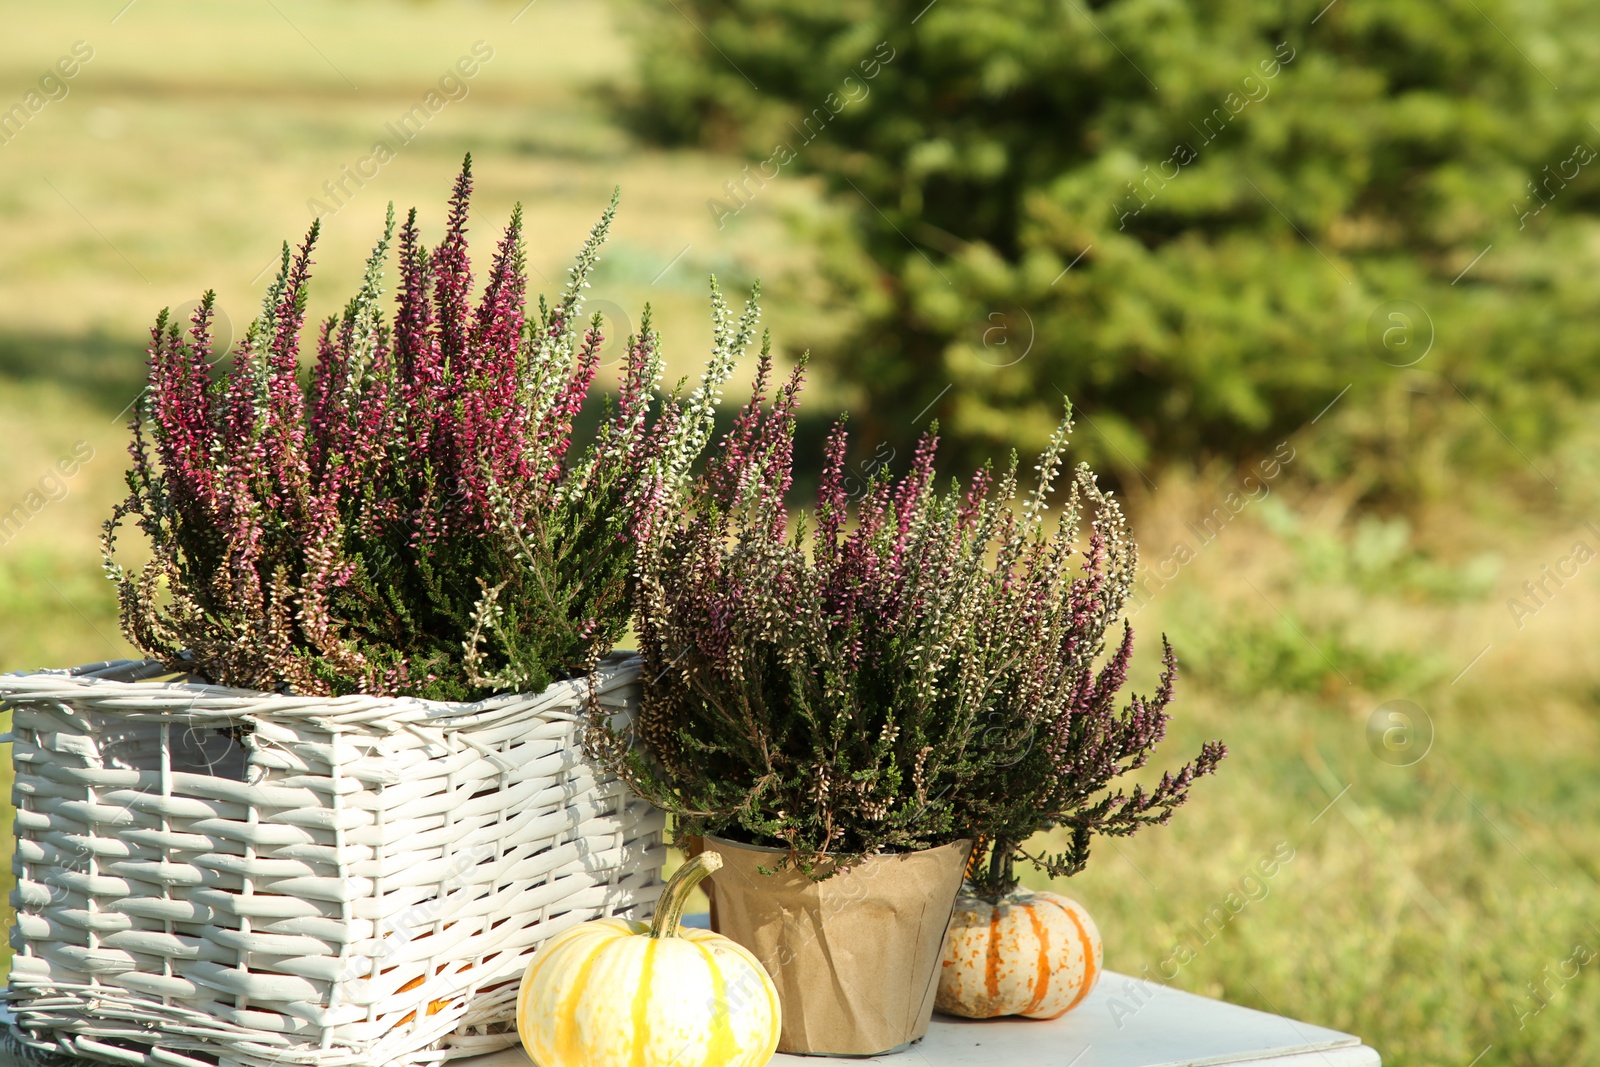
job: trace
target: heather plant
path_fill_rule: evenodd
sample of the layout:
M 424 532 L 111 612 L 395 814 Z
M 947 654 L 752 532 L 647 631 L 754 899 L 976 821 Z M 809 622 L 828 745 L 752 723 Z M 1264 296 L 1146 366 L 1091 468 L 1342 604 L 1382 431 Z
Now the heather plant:
M 507 689 L 540 690 L 554 678 L 585 671 L 627 628 L 632 547 L 682 495 L 691 464 L 708 440 L 720 390 L 746 341 L 712 282 L 717 346 L 692 394 L 656 395 L 663 363 L 649 316 L 627 346 L 619 391 L 586 447 L 574 447 L 574 422 L 594 387 L 603 340 L 601 316 L 582 321 L 583 294 L 616 209 L 615 199 L 588 236 L 559 298 L 527 313 L 520 205 L 510 217 L 476 305 L 467 238 L 471 185 L 470 155 L 455 185 L 443 240 L 435 249 L 422 246 L 414 208 L 399 231 L 399 282 L 392 322 L 382 314 L 382 271 L 394 233 L 393 207 L 355 298 L 316 333 L 316 364 L 303 382 L 299 351 L 317 225 L 296 252 L 284 245 L 281 269 L 226 371 L 213 374 L 214 295 L 207 293 L 185 330 L 163 312 L 150 336 L 150 386 L 133 415 L 129 495 L 105 526 L 107 572 L 119 587 L 124 633 L 146 654 L 224 685 L 322 695 L 364 692 L 459 700 Z M 149 538 L 151 559 L 132 571 L 115 562 L 116 533 L 130 519 Z
M 659 527 L 642 544 L 634 595 L 636 627 L 646 665 L 643 710 L 627 728 L 596 720 L 590 734 L 591 748 L 638 792 L 673 813 L 686 834 L 716 834 L 787 850 L 786 861 L 812 873 L 818 860 L 930 847 L 969 837 L 995 858 L 972 874 L 982 884 L 1013 879 L 1011 864 L 1033 831 L 1068 826 L 1071 844 L 1062 856 L 1026 856 L 1056 874 L 1082 867 L 1092 834 L 1124 835 L 1170 817 L 1197 777 L 1211 772 L 1225 752 L 1216 741 L 1151 788 L 1114 786 L 1120 774 L 1143 767 L 1164 731 L 1176 667 L 1170 648 L 1158 692 L 1117 707 L 1133 647 L 1131 629 L 1099 667 L 1106 632 L 1121 615 L 1137 555 L 1119 504 L 1082 465 L 1072 472 L 1063 514 L 1053 523 L 1048 512 L 1071 424 L 1064 418 L 1035 470 L 1035 486 L 1020 499 L 1017 458 L 996 482 L 988 468 L 942 492 L 935 488 L 936 429 L 921 439 L 909 471 L 897 481 L 881 470 L 857 500 L 847 490 L 847 437 L 841 421 L 828 438 L 815 510 L 790 522 L 784 499 L 789 487 L 801 367 L 767 400 L 772 363 L 764 347 L 753 395 L 711 457 L 679 520 Z M 1078 548 L 1084 511 L 1092 511 L 1086 543 Z

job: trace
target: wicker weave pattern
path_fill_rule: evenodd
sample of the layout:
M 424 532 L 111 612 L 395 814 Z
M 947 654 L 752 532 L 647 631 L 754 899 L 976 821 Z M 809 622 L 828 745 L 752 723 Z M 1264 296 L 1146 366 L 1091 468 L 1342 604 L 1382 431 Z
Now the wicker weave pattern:
M 0 695 L 14 707 L 17 908 L 10 993 L 22 1038 L 36 1048 L 132 1063 L 342 1067 L 430 1064 L 513 1045 L 516 984 L 534 947 L 554 932 L 601 914 L 647 915 L 660 891 L 662 816 L 586 765 L 578 749 L 579 712 L 592 680 L 560 682 L 545 692 L 458 706 L 363 696 L 327 700 L 244 692 L 179 681 L 156 684 L 158 665 L 125 662 L 0 679 Z M 625 715 L 637 697 L 638 659 L 612 657 L 592 679 L 601 703 Z

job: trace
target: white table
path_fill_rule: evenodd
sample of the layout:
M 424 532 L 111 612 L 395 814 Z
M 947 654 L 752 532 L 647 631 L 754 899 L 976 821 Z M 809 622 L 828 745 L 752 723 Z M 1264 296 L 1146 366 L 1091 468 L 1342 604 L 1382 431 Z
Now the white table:
M 969 1022 L 936 1015 L 926 1039 L 908 1051 L 871 1060 L 901 1067 L 1199 1067 L 1203 1065 L 1251 1064 L 1257 1067 L 1380 1067 L 1380 1056 L 1355 1036 L 1183 992 L 1107 971 L 1088 998 L 1069 1014 L 1051 1022 L 1014 1019 Z M 530 1067 L 529 1058 L 518 1048 L 492 1055 L 454 1062 L 453 1067 Z M 774 1067 L 820 1067 L 830 1060 L 781 1054 L 772 1061 Z M 27 1061 L 0 1054 L 0 1067 L 27 1067 Z
M 1052 1021 L 1012 1019 L 969 1021 L 935 1015 L 926 1039 L 906 1052 L 869 1060 L 902 1067 L 1198 1067 L 1202 1065 L 1249 1064 L 1255 1067 L 1380 1067 L 1380 1056 L 1355 1036 L 1199 996 L 1107 971 L 1088 998 L 1069 1014 Z M 530 1061 L 520 1048 L 460 1063 L 463 1067 L 529 1067 Z M 772 1060 L 773 1067 L 817 1067 L 830 1062 L 844 1064 L 856 1061 L 780 1055 Z

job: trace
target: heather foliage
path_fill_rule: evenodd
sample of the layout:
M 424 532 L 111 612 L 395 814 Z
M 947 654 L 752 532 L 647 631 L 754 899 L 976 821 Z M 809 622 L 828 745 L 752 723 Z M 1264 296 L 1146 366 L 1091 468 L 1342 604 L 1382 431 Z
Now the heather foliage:
M 1036 469 L 1036 486 L 1020 500 L 1016 458 L 996 485 L 986 468 L 964 486 L 934 487 L 935 434 L 923 438 L 908 473 L 897 481 L 880 471 L 855 501 L 847 490 L 846 435 L 841 423 L 830 435 L 815 510 L 790 526 L 786 508 L 801 369 L 767 401 L 771 362 L 764 351 L 754 395 L 714 454 L 681 519 L 644 543 L 635 591 L 636 627 L 647 664 L 643 712 L 628 730 L 597 723 L 590 743 L 638 792 L 677 815 L 682 829 L 788 848 L 790 861 L 809 871 L 817 859 L 922 848 L 969 837 L 992 844 L 1004 879 L 1018 847 L 1033 831 L 1060 824 L 1075 830 L 1068 855 L 1031 857 L 1063 874 L 1083 866 L 1091 833 L 1124 834 L 1167 819 L 1197 776 L 1211 772 L 1224 751 L 1216 742 L 1153 788 L 1113 786 L 1120 773 L 1143 766 L 1163 733 L 1175 668 L 1169 648 L 1166 675 L 1156 695 L 1116 707 L 1132 650 L 1131 631 L 1097 671 L 1105 633 L 1121 613 L 1137 558 L 1123 513 L 1084 466 L 1073 471 L 1059 523 L 1047 514 L 1071 424 L 1063 420 Z M 1093 511 L 1086 540 L 1078 547 L 1084 510 Z
M 572 426 L 597 376 L 601 320 L 582 321 L 583 293 L 615 211 L 615 200 L 590 233 L 559 299 L 527 315 L 520 207 L 499 242 L 477 305 L 466 240 L 471 182 L 469 157 L 454 188 L 444 240 L 430 251 L 420 241 L 414 209 L 399 231 L 399 283 L 392 323 L 382 314 L 382 270 L 394 232 L 393 208 L 357 295 L 317 332 L 317 362 L 308 386 L 300 380 L 299 347 L 316 226 L 296 253 L 285 247 L 281 270 L 226 373 L 213 376 L 213 297 L 208 294 L 185 331 L 163 313 L 150 335 L 150 386 L 133 419 L 129 495 L 106 525 L 107 570 L 119 586 L 125 633 L 148 654 L 226 685 L 314 694 L 399 693 L 441 699 L 471 699 L 502 689 L 540 690 L 556 676 L 585 669 L 626 630 L 632 545 L 682 493 L 690 464 L 710 437 L 712 411 L 737 357 L 724 303 L 712 287 L 719 342 L 697 390 L 687 398 L 655 396 L 663 363 L 648 318 L 628 346 L 619 394 L 586 447 L 574 448 Z M 116 532 L 130 517 L 149 539 L 153 556 L 135 572 L 114 562 Z

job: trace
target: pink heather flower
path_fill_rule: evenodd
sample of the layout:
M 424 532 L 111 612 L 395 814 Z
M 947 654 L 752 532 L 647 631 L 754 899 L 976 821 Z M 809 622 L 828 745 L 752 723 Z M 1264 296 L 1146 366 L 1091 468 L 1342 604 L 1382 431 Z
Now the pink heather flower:
M 129 496 L 106 526 L 107 569 L 120 584 L 125 632 L 149 654 L 229 685 L 310 693 L 403 692 L 444 699 L 472 699 L 502 688 L 543 688 L 554 676 L 584 670 L 626 630 L 635 536 L 660 528 L 684 492 L 673 467 L 691 464 L 709 434 L 716 396 L 742 352 L 725 343 L 712 358 L 691 405 L 657 396 L 662 362 L 649 322 L 628 345 L 617 404 L 591 441 L 574 432 L 597 378 L 602 329 L 581 330 L 583 293 L 616 209 L 614 200 L 587 240 L 565 290 L 529 321 L 520 206 L 497 242 L 482 296 L 475 303 L 468 237 L 472 182 L 469 157 L 454 185 L 443 239 L 431 250 L 422 245 L 415 210 L 400 225 L 394 313 L 385 320 L 383 270 L 396 225 L 392 209 L 354 300 L 313 331 L 316 360 L 305 382 L 298 362 L 317 225 L 296 250 L 285 246 L 280 270 L 226 373 L 213 377 L 210 327 L 215 299 L 208 293 L 185 335 L 163 314 L 150 338 L 150 390 L 136 411 Z M 118 527 L 129 516 L 152 541 L 151 563 L 127 575 L 111 561 Z

